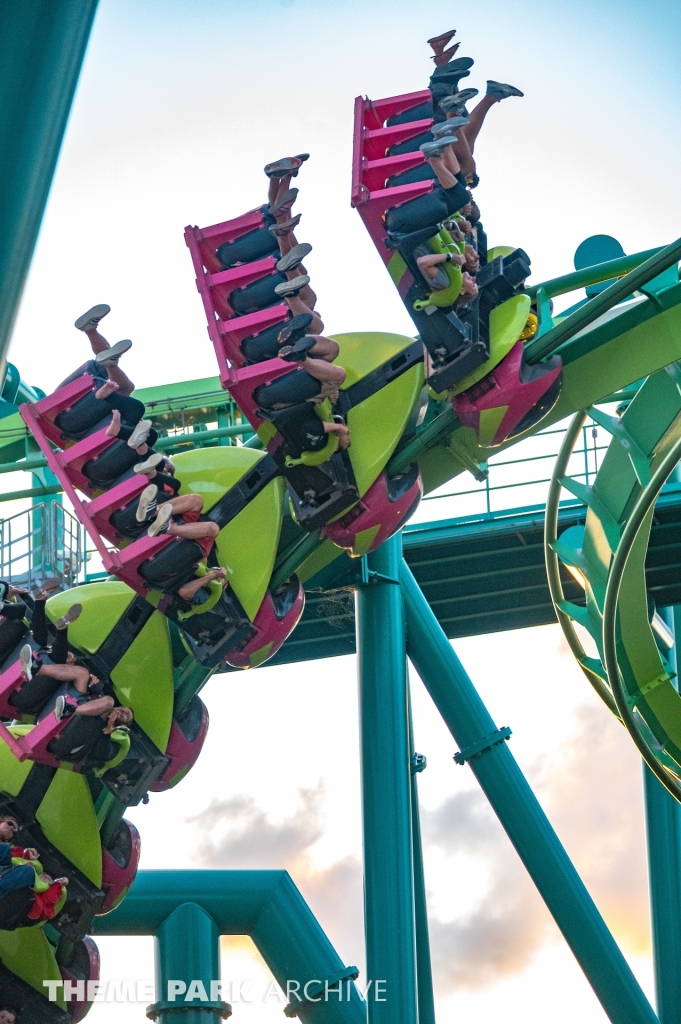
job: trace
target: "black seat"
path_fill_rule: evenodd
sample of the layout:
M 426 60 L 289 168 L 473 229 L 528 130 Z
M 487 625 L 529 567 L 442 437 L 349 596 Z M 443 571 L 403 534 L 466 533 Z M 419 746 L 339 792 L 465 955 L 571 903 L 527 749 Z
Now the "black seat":
M 111 409 L 102 401 L 95 398 L 94 392 L 90 391 L 76 402 L 72 407 L 59 413 L 55 419 L 55 424 L 68 438 L 80 439 L 92 428 L 105 421 L 109 422 L 111 415 Z
M 158 554 L 142 563 L 138 570 L 139 574 L 156 588 L 166 592 L 176 590 L 191 578 L 197 565 L 204 557 L 201 547 L 196 541 L 178 537 L 170 544 L 165 546 Z
M 423 120 L 427 118 L 432 118 L 433 114 L 433 109 L 432 100 L 429 99 L 425 101 L 389 118 L 386 122 L 387 127 L 419 120 Z
M 229 294 L 228 300 L 232 308 L 237 314 L 242 315 L 253 313 L 282 301 L 275 293 L 275 287 L 288 280 L 285 274 L 277 272 L 263 277 L 240 289 L 236 289 Z
M 279 254 L 279 245 L 276 236 L 266 228 L 258 228 L 243 235 L 233 241 L 222 244 L 216 251 L 217 258 L 224 267 L 228 269 L 238 265 L 257 261 L 275 253 Z
M 127 445 L 124 441 L 116 440 L 99 455 L 85 463 L 82 469 L 83 474 L 95 484 L 102 487 L 109 487 L 112 481 L 126 473 L 139 461 L 140 457 L 135 450 Z
M 278 336 L 287 321 L 283 321 L 273 325 L 255 335 L 251 335 L 243 340 L 240 347 L 246 359 L 251 363 L 256 363 L 277 357 L 279 349 Z

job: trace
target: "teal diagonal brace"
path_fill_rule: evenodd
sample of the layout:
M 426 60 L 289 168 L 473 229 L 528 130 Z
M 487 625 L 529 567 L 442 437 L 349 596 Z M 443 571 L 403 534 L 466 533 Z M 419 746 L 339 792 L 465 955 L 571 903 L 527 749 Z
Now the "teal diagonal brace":
M 617 549 L 621 533 L 619 525 L 592 487 L 568 476 L 563 476 L 560 480 L 561 486 L 575 496 L 587 506 L 601 522 L 612 553 Z
M 649 459 L 629 434 L 620 420 L 596 408 L 592 408 L 588 411 L 591 418 L 618 440 L 628 455 L 640 486 L 645 487 L 650 481 L 651 475 Z
M 563 601 L 559 603 L 559 609 L 584 628 L 591 634 L 593 633 L 593 624 L 587 608 L 568 601 Z
M 500 742 L 469 762 L 470 767 L 586 976 L 612 1024 L 658 1024 L 657 1018 L 566 853 L 532 790 L 520 770 L 507 743 Z M 461 750 L 496 731 L 495 724 L 424 597 L 407 565 L 403 563 L 401 572 L 408 640 L 408 654 L 454 739 Z
M 565 565 L 572 566 L 580 571 L 588 580 L 588 575 L 590 568 L 589 564 L 581 548 L 575 548 L 563 542 L 559 538 L 551 544 L 551 547 Z

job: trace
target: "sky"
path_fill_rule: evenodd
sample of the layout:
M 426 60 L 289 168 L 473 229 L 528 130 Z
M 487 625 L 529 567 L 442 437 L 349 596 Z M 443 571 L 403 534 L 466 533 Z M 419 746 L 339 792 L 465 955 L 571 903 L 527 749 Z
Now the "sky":
M 493 109 L 478 142 L 479 202 L 490 243 L 520 245 L 533 257 L 533 282 L 570 271 L 575 247 L 590 234 L 611 233 L 629 253 L 668 243 L 681 233 L 681 200 L 677 182 L 681 143 L 677 62 L 681 6 L 670 0 L 553 0 L 487 0 L 486 4 L 435 5 L 419 0 L 248 0 L 101 0 L 9 355 L 27 381 L 48 391 L 87 356 L 72 321 L 93 303 L 109 302 L 106 337 L 134 340 L 125 368 L 139 387 L 212 375 L 216 369 L 183 235 L 184 225 L 217 223 L 263 204 L 267 193 L 263 164 L 290 153 L 312 153 L 299 176 L 300 240 L 313 243 L 308 264 L 328 331 L 383 330 L 414 334 L 412 326 L 349 199 L 353 99 L 360 93 L 376 98 L 424 88 L 430 71 L 426 38 L 456 25 L 462 49 L 477 61 L 465 83 L 482 89 L 487 78 L 510 82 L 526 93 Z M 216 677 L 203 692 L 213 723 L 201 760 L 179 788 L 129 812 L 143 834 L 143 867 L 287 867 L 345 961 L 363 966 L 360 787 L 355 663 L 353 657 Z M 467 769 L 453 765 L 454 744 L 417 679 L 413 686 L 417 748 L 428 756 L 428 770 L 419 777 L 438 1017 L 466 1024 L 492 1024 L 502 1004 L 508 1023 L 602 1024 L 605 1016 Z M 497 722 L 513 728 L 512 748 L 640 980 L 653 998 L 640 763 L 627 737 L 591 692 L 554 626 L 454 642 Z M 151 939 L 101 939 L 105 977 L 151 978 Z M 223 976 L 267 986 L 268 974 L 249 939 L 223 940 Z M 263 1024 L 283 1018 L 279 1000 L 235 1003 L 233 1020 Z M 103 1005 L 92 1010 L 92 1024 L 142 1024 L 145 1006 Z

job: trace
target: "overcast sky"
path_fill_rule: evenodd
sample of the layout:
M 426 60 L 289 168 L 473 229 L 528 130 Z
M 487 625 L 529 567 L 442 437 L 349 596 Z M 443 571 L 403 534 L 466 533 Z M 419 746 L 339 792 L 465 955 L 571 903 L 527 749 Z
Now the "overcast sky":
M 300 239 L 314 244 L 309 266 L 328 330 L 414 330 L 349 200 L 353 97 L 360 93 L 375 98 L 424 88 L 431 68 L 426 38 L 456 25 L 464 54 L 477 61 L 466 83 L 483 89 L 487 77 L 510 82 L 525 91 L 525 99 L 509 99 L 490 113 L 476 153 L 481 181 L 478 197 L 491 244 L 519 244 L 532 255 L 535 281 L 569 271 L 577 243 L 592 233 L 612 233 L 629 253 L 667 243 L 680 234 L 678 46 L 681 6 L 671 0 L 554 0 L 494 0 L 465 6 L 410 0 L 249 0 L 102 0 L 10 352 L 25 379 L 48 391 L 84 358 L 84 338 L 71 328 L 75 317 L 96 301 L 113 305 L 105 333 L 135 342 L 125 367 L 139 386 L 196 378 L 217 372 L 182 235 L 185 224 L 208 225 L 240 214 L 266 200 L 265 162 L 306 149 L 313 155 L 299 176 Z M 346 962 L 362 964 L 360 795 L 354 658 L 216 677 L 204 691 L 213 722 L 202 760 L 179 788 L 130 813 L 142 831 L 144 867 L 288 867 Z M 439 1020 L 492 1024 L 502 1010 L 509 1023 L 600 1024 L 606 1019 L 466 769 L 453 766 L 451 740 L 417 681 L 414 690 L 417 748 L 428 756 L 429 768 L 420 778 Z M 651 975 L 639 762 L 627 738 L 591 693 L 553 626 L 455 644 L 498 723 L 512 725 L 515 752 L 649 994 Z M 105 977 L 151 977 L 151 941 L 101 940 Z M 266 973 L 249 941 L 225 941 L 224 975 L 265 983 Z M 282 1003 L 235 1005 L 234 1020 L 253 1024 L 281 1020 Z M 144 1021 L 144 1005 L 130 1008 L 95 1007 L 92 1024 Z

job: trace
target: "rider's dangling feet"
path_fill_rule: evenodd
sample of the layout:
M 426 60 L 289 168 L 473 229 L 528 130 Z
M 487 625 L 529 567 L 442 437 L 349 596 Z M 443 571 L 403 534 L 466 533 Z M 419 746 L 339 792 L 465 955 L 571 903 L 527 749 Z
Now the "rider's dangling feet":
M 97 353 L 94 360 L 101 365 L 105 365 L 108 363 L 118 363 L 120 357 L 132 347 L 132 340 L 125 339 L 118 342 L 106 349 Z
M 520 97 L 524 97 L 524 93 L 515 87 L 509 84 L 501 83 L 488 79 L 487 84 L 486 94 L 492 97 L 498 101 L 513 96 Z
M 312 250 L 312 246 L 308 243 L 299 243 L 294 246 L 276 263 L 276 270 L 283 273 L 292 270 L 298 267 L 302 261 Z
M 449 48 L 443 51 L 440 54 L 436 54 L 431 58 L 437 67 L 445 65 L 452 59 L 460 46 L 460 42 L 458 42 Z
M 442 54 L 449 43 L 456 33 L 456 30 L 450 30 L 435 37 L 431 37 L 427 41 L 436 56 Z
M 301 219 L 302 214 L 299 214 L 288 220 L 282 222 L 278 222 L 268 228 L 276 237 L 283 237 L 291 233 L 298 225 Z
M 99 304 L 94 306 L 76 320 L 74 324 L 75 328 L 84 332 L 89 332 L 96 331 L 99 323 L 110 311 L 111 307 L 107 304 Z

